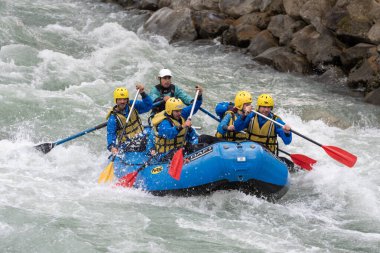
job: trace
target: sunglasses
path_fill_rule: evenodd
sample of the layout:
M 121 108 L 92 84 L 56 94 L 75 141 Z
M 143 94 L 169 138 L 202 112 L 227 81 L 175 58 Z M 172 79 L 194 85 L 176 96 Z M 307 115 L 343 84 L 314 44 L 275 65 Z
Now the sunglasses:
M 171 77 L 169 76 L 166 76 L 162 77 L 162 79 L 171 79 Z

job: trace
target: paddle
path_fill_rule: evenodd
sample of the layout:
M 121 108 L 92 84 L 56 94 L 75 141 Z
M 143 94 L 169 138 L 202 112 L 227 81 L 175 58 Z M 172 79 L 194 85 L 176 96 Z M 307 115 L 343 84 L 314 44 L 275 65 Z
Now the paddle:
M 98 180 L 98 183 L 103 183 L 110 181 L 112 181 L 114 176 L 114 161 L 116 157 L 114 154 L 111 161 L 107 166 L 101 173 Z M 122 130 L 122 134 L 119 136 L 118 141 L 117 148 L 119 149 L 121 145 L 121 141 L 125 133 L 126 128 L 135 105 L 135 103 L 139 94 L 139 90 L 138 90 L 135 96 L 131 107 L 130 108 L 127 118 Z
M 37 149 L 45 154 L 47 153 L 56 146 L 64 143 L 77 138 L 86 134 L 102 128 L 106 126 L 107 125 L 107 121 L 96 126 L 85 130 L 74 135 L 68 137 L 61 140 L 59 140 L 53 143 L 43 143 L 33 147 Z M 162 101 L 161 101 L 154 103 L 153 106 L 155 106 L 159 105 Z
M 311 170 L 312 168 L 311 164 L 312 165 L 315 164 L 317 161 L 305 155 L 299 154 L 290 154 L 282 150 L 278 150 L 290 156 L 293 162 L 302 168 L 306 170 Z M 200 110 L 208 115 L 212 118 L 219 122 L 222 121 L 210 112 L 202 108 L 200 108 Z M 246 132 L 242 131 L 240 132 L 244 133 Z
M 187 141 L 185 141 L 182 146 L 174 155 L 170 164 L 168 173 L 169 173 L 170 176 L 179 181 L 181 173 L 184 161 L 183 156 L 183 147 L 186 142 Z M 195 96 L 188 120 L 191 120 L 194 110 L 197 99 L 198 98 L 199 90 L 197 90 Z M 187 129 L 186 127 L 185 134 L 185 140 L 186 138 L 187 133 Z
M 303 135 L 292 129 L 291 130 L 292 132 L 309 141 L 323 148 L 328 155 L 337 161 L 349 167 L 353 167 L 357 161 L 357 157 L 354 155 L 338 147 L 332 146 L 325 146 Z M 284 126 L 284 125 L 258 112 L 253 110 L 254 113 L 266 119 L 271 121 L 276 124 L 282 127 Z
M 219 122 L 220 122 L 220 119 L 207 110 L 201 107 L 200 110 L 215 120 Z
M 312 165 L 316 163 L 317 161 L 304 155 L 300 154 L 291 154 L 287 152 L 280 149 L 279 150 L 279 151 L 289 156 L 294 163 L 295 164 L 299 166 L 303 169 L 310 171 L 312 170 Z
M 137 176 L 140 171 L 141 171 L 149 165 L 154 156 L 151 156 L 142 166 L 135 171 L 128 174 L 120 178 L 116 184 L 116 186 L 119 186 L 131 188 L 134 184 Z
M 61 140 L 59 140 L 53 143 L 43 143 L 33 147 L 45 154 L 47 153 L 56 146 L 64 143 L 77 138 L 86 134 L 102 128 L 106 126 L 107 125 L 107 121 L 103 123 L 96 126 L 85 130 L 81 132 L 63 139 Z
M 220 121 L 217 117 L 207 110 L 201 107 L 198 109 L 200 110 L 212 118 L 218 121 Z M 162 100 L 160 101 L 159 101 L 153 104 L 153 107 L 160 105 L 160 104 L 165 101 Z

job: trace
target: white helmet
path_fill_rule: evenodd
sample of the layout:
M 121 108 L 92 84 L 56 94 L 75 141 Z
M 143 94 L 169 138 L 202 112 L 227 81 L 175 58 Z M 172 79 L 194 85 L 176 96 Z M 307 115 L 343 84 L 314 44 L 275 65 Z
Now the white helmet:
M 172 76 L 172 74 L 170 70 L 168 69 L 161 69 L 159 73 L 159 76 L 157 77 L 161 78 L 167 76 L 173 77 Z

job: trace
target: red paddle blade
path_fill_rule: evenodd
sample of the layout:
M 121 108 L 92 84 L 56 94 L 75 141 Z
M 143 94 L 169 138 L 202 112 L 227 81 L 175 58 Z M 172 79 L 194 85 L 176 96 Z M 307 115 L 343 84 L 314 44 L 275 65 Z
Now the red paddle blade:
M 181 179 L 180 178 L 181 173 L 184 161 L 183 156 L 183 148 L 180 148 L 174 155 L 172 160 L 170 164 L 169 170 L 168 172 L 170 176 L 177 180 Z
M 132 187 L 136 179 L 138 172 L 136 171 L 133 172 L 128 174 L 119 179 L 119 180 L 116 184 L 116 186 L 126 187 L 128 188 Z
M 343 164 L 351 168 L 352 167 L 354 166 L 357 160 L 357 157 L 354 155 L 340 148 L 333 146 L 322 146 L 322 147 L 326 152 L 329 156 Z
M 291 154 L 290 156 L 293 162 L 297 165 L 304 169 L 309 171 L 312 170 L 312 165 L 316 163 L 317 161 L 311 158 L 301 154 Z

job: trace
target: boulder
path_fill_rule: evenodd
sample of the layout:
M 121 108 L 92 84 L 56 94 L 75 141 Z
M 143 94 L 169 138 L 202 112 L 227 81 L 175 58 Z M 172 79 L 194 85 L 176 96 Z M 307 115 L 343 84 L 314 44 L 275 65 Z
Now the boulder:
M 145 32 L 157 34 L 165 37 L 170 43 L 180 41 L 194 41 L 197 37 L 197 33 L 191 17 L 191 10 L 187 8 L 178 10 L 174 10 L 167 7 L 164 7 L 154 13 L 144 24 L 143 28 Z
M 251 40 L 248 50 L 252 56 L 256 56 L 262 53 L 269 48 L 278 46 L 278 43 L 276 39 L 268 30 L 264 30 L 257 34 L 254 39 Z
M 336 34 L 341 37 L 344 42 L 350 43 L 349 39 L 350 40 L 352 41 L 363 42 L 369 42 L 368 35 L 368 33 L 371 27 L 371 23 L 370 23 L 369 19 L 365 18 L 366 17 L 356 18 L 356 19 L 351 17 L 347 15 L 345 15 L 340 19 L 339 19 L 337 23 Z
M 278 55 L 289 52 L 292 50 L 286 47 L 271 47 L 255 57 L 253 59 L 258 62 L 262 64 L 268 65 L 273 67 L 274 65 L 274 58 Z
M 171 0 L 158 0 L 158 5 L 159 9 L 163 8 L 164 7 L 170 7 L 171 3 Z
M 253 12 L 255 13 L 250 13 L 242 16 L 234 22 L 234 25 L 237 26 L 241 24 L 243 24 L 255 26 L 260 29 L 264 31 L 267 27 L 271 19 L 271 18 L 268 13 Z
M 191 0 L 190 3 L 190 8 L 194 10 L 212 10 L 218 12 L 220 12 L 219 4 L 219 0 Z
M 357 18 L 360 17 L 366 17 L 373 23 L 380 21 L 380 1 L 378 0 L 338 0 L 335 6 L 341 8 L 347 9 L 351 17 Z
M 276 37 L 279 38 L 279 44 L 282 45 L 286 45 L 291 41 L 293 34 L 302 28 L 306 25 L 303 21 L 298 20 L 298 21 L 295 20 L 289 16 L 280 14 L 281 15 L 272 16 L 272 17 L 267 29 Z
M 369 51 L 370 49 L 376 47 L 372 44 L 362 43 L 360 43 L 354 46 L 343 50 L 341 55 L 340 58 L 342 64 L 346 70 L 350 70 L 351 69 L 359 62 L 360 62 L 369 57 Z
M 315 67 L 320 67 L 318 65 L 339 63 L 341 53 L 341 49 L 337 45 L 336 41 L 334 37 L 329 31 L 325 30 L 321 33 L 317 32 L 315 28 L 311 25 L 309 25 L 294 34 L 293 38 L 290 45 L 296 52 L 306 56 L 307 60 Z
M 106 0 L 103 2 L 115 2 L 122 6 L 122 7 L 130 9 L 128 8 L 139 8 L 140 6 L 140 2 L 137 0 Z
M 158 8 L 158 0 L 143 0 L 141 1 L 140 2 L 140 9 L 147 10 L 156 11 Z
M 372 26 L 368 33 L 368 37 L 371 42 L 375 44 L 380 44 L 380 21 L 377 22 L 377 23 Z M 379 14 L 380 16 L 380 13 Z
M 236 33 L 236 29 L 235 27 L 231 25 L 226 31 L 224 31 L 221 37 L 221 43 L 225 45 L 229 45 L 238 46 L 239 43 L 238 42 Z
M 254 58 L 254 60 L 262 64 L 270 65 L 277 70 L 283 72 L 290 72 L 306 74 L 311 72 L 310 64 L 307 61 L 303 56 L 292 53 L 290 49 L 286 47 L 273 47 L 268 49 Z
M 372 27 L 373 23 L 380 19 L 380 4 L 375 1 L 377 0 L 338 0 L 335 6 L 331 10 L 326 13 L 326 17 L 324 22 L 327 27 L 335 32 L 340 37 L 342 41 L 349 44 L 363 42 L 371 42 L 368 36 L 369 31 Z M 371 14 L 375 10 L 378 12 L 375 14 Z
M 224 32 L 222 36 L 222 43 L 228 45 L 232 45 L 245 48 L 249 46 L 250 42 L 261 30 L 266 28 L 269 22 L 270 18 L 267 13 L 251 13 L 245 15 L 234 21 L 227 31 Z
M 262 0 L 238 0 L 240 1 L 232 0 L 220 0 L 219 3 L 219 7 L 221 11 L 222 12 L 234 18 L 237 18 L 243 15 L 254 12 L 259 10 Z
M 380 22 L 380 14 L 379 16 L 380 10 L 380 1 L 378 0 L 373 0 L 372 2 L 371 0 L 371 5 L 370 12 L 368 14 L 371 20 L 375 23 Z
M 365 96 L 364 101 L 371 104 L 380 105 L 380 88 L 378 88 L 370 92 Z
M 335 4 L 336 0 L 310 0 L 305 3 L 302 6 L 299 12 L 302 19 L 306 21 L 309 24 L 311 24 L 319 30 L 319 28 L 322 24 L 322 20 L 324 17 L 326 12 L 332 8 Z
M 262 13 L 267 13 L 271 15 L 275 15 L 277 14 L 284 13 L 283 0 L 257 0 L 253 2 L 256 8 L 254 8 L 253 12 L 258 11 L 259 11 Z
M 237 46 L 245 48 L 249 46 L 252 39 L 253 40 L 261 31 L 261 30 L 255 26 L 254 26 L 243 24 L 236 26 L 236 34 Z
M 374 46 L 370 48 L 368 52 L 368 57 L 375 56 L 376 56 L 380 55 L 380 44 L 376 45 L 378 46 L 374 45 L 372 45 Z
M 305 74 L 310 74 L 311 72 L 311 67 L 307 60 L 306 60 L 304 56 L 295 54 L 290 52 L 285 52 L 281 54 L 274 57 L 274 68 L 279 71 L 284 72 L 289 72 Z
M 316 77 L 315 80 L 317 80 L 319 82 L 326 84 L 336 85 L 337 84 L 345 84 L 347 77 L 343 70 L 340 67 L 336 66 L 331 66 L 331 65 L 325 67 L 325 72 L 322 74 Z
M 198 34 L 199 38 L 203 39 L 207 39 L 214 38 L 221 35 L 223 32 L 229 28 L 229 23 L 233 23 L 227 19 L 225 14 L 218 13 L 214 11 L 204 10 L 202 11 L 194 11 L 192 15 L 195 27 L 198 32 Z
M 171 3 L 171 0 L 102 0 L 105 2 L 115 2 L 123 7 L 127 9 L 136 9 L 149 10 L 154 11 L 165 6 L 160 6 L 160 2 L 163 1 Z
M 246 25 L 247 24 L 242 24 L 236 27 L 231 25 L 228 30 L 227 30 L 222 34 L 222 38 L 221 40 L 222 44 L 229 45 L 237 46 L 238 47 L 245 48 L 249 46 L 251 41 L 261 30 L 254 26 Z
M 308 0 L 283 0 L 283 4 L 286 14 L 287 14 L 292 17 L 298 19 L 296 18 L 300 18 L 300 11 L 302 7 Z
M 272 15 L 283 14 L 285 13 L 285 10 L 283 4 L 283 0 L 263 0 L 261 5 L 260 7 L 260 11 L 263 13 L 267 13 Z
M 365 60 L 361 63 L 359 63 L 350 71 L 348 79 L 348 83 L 349 87 L 353 88 L 357 88 L 363 86 L 365 87 L 367 92 L 371 91 L 380 87 L 380 55 L 376 56 L 372 56 Z
M 190 8 L 190 1 L 188 0 L 171 0 L 170 8 L 175 9 L 173 10 L 178 10 L 188 8 Z

